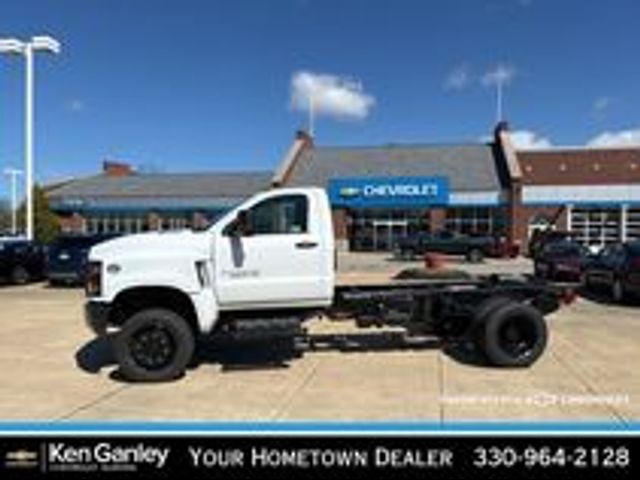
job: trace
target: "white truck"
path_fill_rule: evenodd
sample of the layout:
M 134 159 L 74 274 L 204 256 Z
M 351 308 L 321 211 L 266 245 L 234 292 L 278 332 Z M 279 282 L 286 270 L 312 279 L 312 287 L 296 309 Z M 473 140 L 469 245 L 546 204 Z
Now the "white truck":
M 325 191 L 318 188 L 286 188 L 259 193 L 225 215 L 205 232 L 149 233 L 118 238 L 98 245 L 90 251 L 86 287 L 86 321 L 95 333 L 111 337 L 121 375 L 132 381 L 157 381 L 173 379 L 182 375 L 193 358 L 197 339 L 218 336 L 268 338 L 272 335 L 298 335 L 305 320 L 319 316 L 330 319 L 352 318 L 361 327 L 392 325 L 405 327 L 408 334 L 434 335 L 447 339 L 470 338 L 491 364 L 502 366 L 527 366 L 536 361 L 546 347 L 547 331 L 544 316 L 558 309 L 562 302 L 572 300 L 570 291 L 528 278 L 517 279 L 494 276 L 453 277 L 436 275 L 421 280 L 392 280 L 382 283 L 336 285 L 336 256 L 330 206 Z

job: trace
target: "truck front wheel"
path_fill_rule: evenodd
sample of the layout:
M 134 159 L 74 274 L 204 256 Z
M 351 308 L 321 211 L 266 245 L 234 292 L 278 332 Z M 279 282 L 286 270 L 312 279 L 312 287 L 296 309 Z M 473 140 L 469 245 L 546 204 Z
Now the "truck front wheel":
M 126 321 L 122 329 L 116 336 L 114 340 L 114 351 L 122 376 L 126 379 L 132 381 L 144 381 L 148 382 L 172 380 L 182 376 L 194 353 L 195 347 L 195 339 L 192 331 L 186 320 L 179 315 L 169 310 L 161 309 L 149 309 L 138 312 Z
M 546 324 L 542 315 L 538 310 L 530 306 L 513 302 L 502 306 L 487 317 L 484 327 L 484 350 L 488 359 L 496 366 L 515 367 L 524 367 L 532 365 L 542 354 L 546 347 L 548 334 Z

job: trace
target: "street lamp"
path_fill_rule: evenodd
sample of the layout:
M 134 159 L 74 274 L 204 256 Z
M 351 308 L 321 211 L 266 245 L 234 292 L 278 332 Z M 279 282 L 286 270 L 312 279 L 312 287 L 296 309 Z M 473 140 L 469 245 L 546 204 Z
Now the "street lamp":
M 41 51 L 56 54 L 60 53 L 60 43 L 51 36 L 34 36 L 27 43 L 14 38 L 0 39 L 0 53 L 24 55 L 26 62 L 26 79 L 25 124 L 25 183 L 26 205 L 26 236 L 28 240 L 33 240 L 34 234 L 33 190 L 34 138 L 34 52 Z
M 12 168 L 6 168 L 4 171 L 5 175 L 10 176 L 11 188 L 11 232 L 14 237 L 17 233 L 17 210 L 18 206 L 17 189 L 17 177 L 23 174 L 23 171 L 18 169 Z

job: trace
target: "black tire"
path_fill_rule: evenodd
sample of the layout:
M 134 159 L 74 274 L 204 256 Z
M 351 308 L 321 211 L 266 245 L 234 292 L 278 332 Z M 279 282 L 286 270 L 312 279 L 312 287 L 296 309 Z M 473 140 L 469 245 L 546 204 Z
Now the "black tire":
M 193 332 L 186 320 L 179 315 L 169 310 L 159 309 L 149 309 L 138 312 L 126 321 L 122 329 L 114 338 L 114 353 L 122 376 L 129 381 L 154 382 L 173 380 L 182 376 L 194 354 L 195 346 L 195 340 Z
M 494 313 L 498 309 L 513 302 L 510 298 L 502 296 L 493 296 L 495 297 L 490 297 L 480 302 L 474 313 L 468 333 L 468 337 L 472 340 L 479 352 L 484 352 L 484 326 L 488 317 Z
M 21 265 L 17 265 L 12 269 L 11 274 L 11 282 L 16 285 L 24 285 L 28 283 L 30 279 L 30 275 L 28 271 L 25 267 Z
M 481 263 L 484 259 L 484 254 L 481 249 L 476 248 L 472 248 L 467 252 L 466 259 L 469 263 Z
M 617 278 L 612 284 L 611 289 L 611 296 L 615 303 L 624 303 L 627 297 L 625 289 L 624 284 L 621 279 Z
M 535 262 L 534 265 L 534 276 L 537 278 L 543 279 L 544 277 L 544 276 L 541 270 L 538 262 Z
M 487 358 L 493 365 L 507 367 L 526 367 L 532 365 L 542 354 L 545 350 L 548 338 L 547 326 L 541 313 L 533 307 L 515 302 L 511 302 L 495 310 L 487 317 L 484 326 L 484 350 Z

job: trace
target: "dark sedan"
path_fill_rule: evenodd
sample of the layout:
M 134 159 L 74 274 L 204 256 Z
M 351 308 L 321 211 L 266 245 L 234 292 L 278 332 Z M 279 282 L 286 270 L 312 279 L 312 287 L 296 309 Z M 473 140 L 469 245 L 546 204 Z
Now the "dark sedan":
M 633 296 L 640 296 L 640 241 L 629 243 L 609 245 L 598 255 L 588 262 L 584 274 L 584 284 L 587 289 L 602 289 L 610 293 L 615 302 L 621 302 Z
M 114 238 L 114 235 L 65 235 L 59 237 L 49 246 L 47 260 L 47 277 L 51 285 L 78 285 L 83 284 L 89 250 L 95 245 L 103 241 Z
M 569 241 L 558 241 L 545 244 L 538 253 L 534 261 L 534 270 L 537 277 L 543 278 L 556 281 L 580 282 L 583 272 L 588 260 L 588 250 L 580 244 Z

